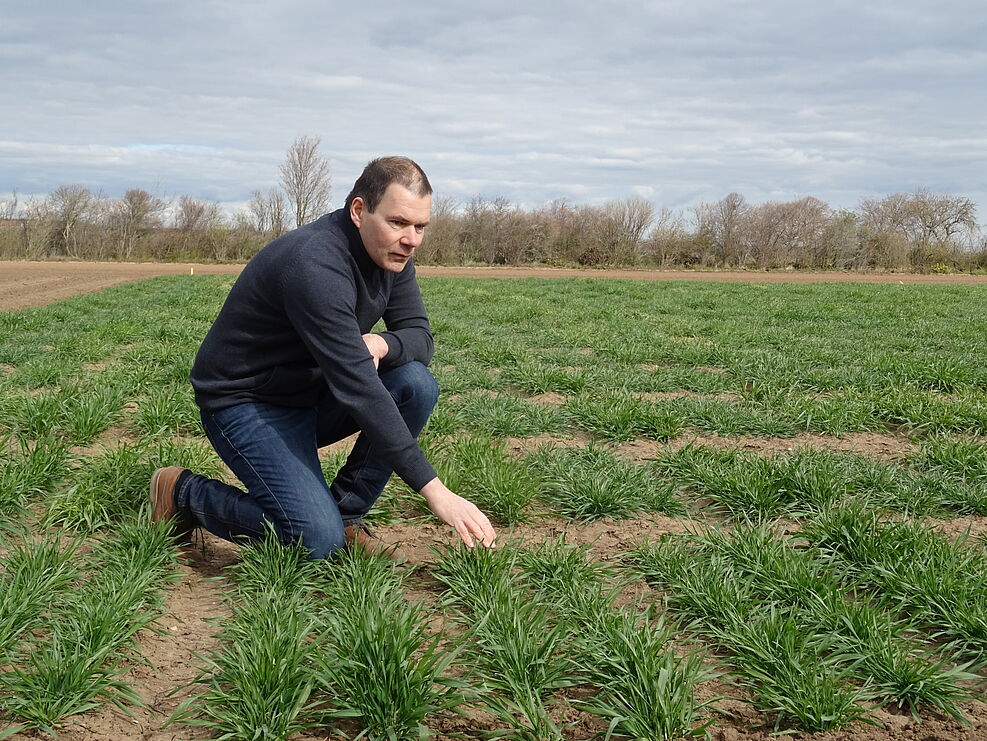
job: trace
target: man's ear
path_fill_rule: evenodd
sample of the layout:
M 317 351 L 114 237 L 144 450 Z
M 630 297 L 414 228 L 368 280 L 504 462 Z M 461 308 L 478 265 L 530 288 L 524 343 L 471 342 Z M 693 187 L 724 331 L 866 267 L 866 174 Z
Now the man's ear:
M 360 228 L 362 216 L 364 212 L 365 206 L 362 197 L 354 197 L 350 206 L 350 216 L 352 221 L 357 228 Z

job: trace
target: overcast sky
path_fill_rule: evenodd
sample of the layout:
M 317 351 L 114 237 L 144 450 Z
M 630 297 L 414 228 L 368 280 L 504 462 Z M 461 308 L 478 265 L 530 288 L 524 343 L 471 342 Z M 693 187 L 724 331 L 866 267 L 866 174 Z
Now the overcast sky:
M 463 202 L 476 195 L 503 196 L 530 208 L 563 196 L 576 204 L 640 195 L 661 207 L 683 208 L 736 191 L 755 203 L 814 195 L 837 207 L 854 207 L 860 199 L 920 188 L 974 198 L 980 222 L 987 221 L 987 6 L 984 2 L 730 0 L 565 2 L 328 2 L 324 0 L 174 0 L 170 2 L 86 0 L 3 1 L 0 26 L 0 193 L 43 194 L 62 184 L 82 184 L 115 197 L 136 186 L 170 198 L 185 193 L 232 207 L 278 182 L 278 166 L 291 142 L 300 135 L 318 135 L 333 172 L 333 205 L 339 205 L 367 159 L 380 154 L 407 154 L 424 166 L 438 194 Z

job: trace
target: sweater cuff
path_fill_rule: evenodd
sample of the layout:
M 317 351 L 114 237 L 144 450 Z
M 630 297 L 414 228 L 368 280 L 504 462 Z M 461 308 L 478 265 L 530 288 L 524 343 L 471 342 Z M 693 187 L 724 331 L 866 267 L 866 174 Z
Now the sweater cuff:
M 390 332 L 381 332 L 380 335 L 384 340 L 388 347 L 388 354 L 381 360 L 380 365 L 388 368 L 403 364 L 402 355 L 404 349 L 401 340 L 394 334 Z

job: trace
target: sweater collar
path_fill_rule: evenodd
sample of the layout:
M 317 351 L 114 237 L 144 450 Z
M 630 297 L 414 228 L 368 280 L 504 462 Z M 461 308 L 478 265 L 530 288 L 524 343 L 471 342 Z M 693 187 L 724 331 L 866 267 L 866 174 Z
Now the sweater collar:
M 344 207 L 334 212 L 333 217 L 347 238 L 349 249 L 363 275 L 368 278 L 375 273 L 383 273 L 382 269 L 373 262 L 366 250 L 358 230 Z

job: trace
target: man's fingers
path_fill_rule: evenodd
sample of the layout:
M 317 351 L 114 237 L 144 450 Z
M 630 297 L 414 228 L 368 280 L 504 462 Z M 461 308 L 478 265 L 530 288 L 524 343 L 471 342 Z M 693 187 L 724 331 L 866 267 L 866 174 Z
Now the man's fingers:
M 463 531 L 460 529 L 460 535 L 470 548 L 474 546 L 477 541 L 481 542 L 484 546 L 488 548 L 492 546 L 496 538 L 496 534 L 488 519 L 481 513 L 479 518 L 471 519 L 466 522 L 466 531 L 469 537 L 463 535 Z
M 473 532 L 485 547 L 490 547 L 494 542 L 496 538 L 496 533 L 486 516 L 481 514 L 478 524 L 474 524 Z
M 475 539 L 469 528 L 465 522 L 462 521 L 457 523 L 455 527 L 461 538 L 468 548 L 473 548 L 475 545 Z

